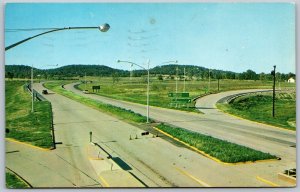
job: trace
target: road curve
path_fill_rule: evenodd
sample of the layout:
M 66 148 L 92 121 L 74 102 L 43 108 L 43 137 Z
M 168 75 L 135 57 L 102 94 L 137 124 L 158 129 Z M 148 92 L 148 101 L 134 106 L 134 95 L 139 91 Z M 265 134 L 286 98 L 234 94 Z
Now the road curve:
M 224 98 L 225 98 L 237 95 L 241 95 L 251 93 L 259 93 L 263 92 L 272 91 L 268 89 L 249 89 L 247 90 L 240 90 L 228 91 L 215 94 L 211 94 L 197 99 L 196 104 L 195 106 L 202 112 L 206 114 L 219 114 L 217 115 L 225 114 L 216 109 L 216 103 Z
M 204 114 L 199 114 L 150 106 L 150 118 L 154 119 L 161 122 L 165 122 L 173 125 L 215 137 L 226 140 L 276 155 L 290 163 L 295 164 L 296 160 L 296 149 L 292 147 L 296 142 L 296 132 L 282 129 L 278 129 L 268 125 L 260 124 L 228 115 L 216 110 L 214 106 L 215 101 L 224 96 L 223 94 L 227 95 L 227 92 L 214 95 L 212 100 L 210 95 L 198 100 L 196 106 L 199 108 L 206 108 L 206 112 L 210 110 L 214 111 Z M 117 100 L 93 94 L 85 94 L 74 88 L 75 83 L 66 85 L 65 88 L 77 94 L 94 99 L 120 107 L 132 110 L 143 115 L 147 114 L 145 105 L 138 104 L 124 101 Z M 242 91 L 234 91 L 229 94 L 235 94 Z M 210 100 L 213 102 L 201 102 L 204 100 Z M 201 103 L 206 103 L 203 107 Z

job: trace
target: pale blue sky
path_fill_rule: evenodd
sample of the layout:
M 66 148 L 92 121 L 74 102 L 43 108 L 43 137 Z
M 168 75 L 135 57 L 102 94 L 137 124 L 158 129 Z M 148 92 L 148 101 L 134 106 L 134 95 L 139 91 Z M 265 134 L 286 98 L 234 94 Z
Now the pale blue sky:
M 214 69 L 228 70 L 236 72 L 241 72 L 250 69 L 258 73 L 263 72 L 268 73 L 273 69 L 273 65 L 277 65 L 277 71 L 286 73 L 291 72 L 295 73 L 295 9 L 294 4 L 284 3 L 152 3 L 121 3 L 75 4 L 51 3 L 45 4 L 35 3 L 27 4 L 7 4 L 5 11 L 5 46 L 6 46 L 44 31 L 26 31 L 10 32 L 6 29 L 52 28 L 86 26 L 97 26 L 106 22 L 110 24 L 111 28 L 108 32 L 104 33 L 97 30 L 76 30 L 56 32 L 39 37 L 9 50 L 5 54 L 5 64 L 18 64 L 33 65 L 38 68 L 52 68 L 47 65 L 92 64 L 106 65 L 114 68 L 129 69 L 129 65 L 122 63 L 116 63 L 116 59 L 127 60 L 143 65 L 149 57 L 150 61 L 150 68 L 170 60 L 177 60 L 182 64 L 196 65 Z

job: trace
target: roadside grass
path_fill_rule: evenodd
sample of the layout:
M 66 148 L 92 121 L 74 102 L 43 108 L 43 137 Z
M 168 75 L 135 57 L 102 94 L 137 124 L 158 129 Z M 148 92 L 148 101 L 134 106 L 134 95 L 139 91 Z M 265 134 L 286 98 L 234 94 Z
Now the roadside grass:
M 6 172 L 6 187 L 10 189 L 19 189 L 30 188 L 27 184 L 20 179 L 14 174 L 9 172 Z
M 19 141 L 28 143 L 39 147 L 46 148 L 51 148 L 53 145 L 52 139 L 51 128 L 52 116 L 51 103 L 46 101 L 34 101 L 34 113 L 31 112 L 31 96 L 28 92 L 24 90 L 23 85 L 26 83 L 23 81 L 6 81 L 5 90 L 5 99 L 6 104 L 5 108 L 6 112 L 6 128 L 9 129 L 9 133 L 6 133 L 6 137 L 15 139 Z
M 217 107 L 222 110 L 231 114 L 233 114 L 243 118 L 263 123 L 280 127 L 292 130 L 296 130 L 296 97 L 295 93 L 277 93 L 275 100 L 275 118 L 272 117 L 272 113 L 273 105 L 272 95 L 268 94 L 264 95 L 247 96 L 243 96 L 239 97 L 229 104 L 217 104 Z
M 145 117 L 140 114 L 133 112 L 133 111 L 118 107 L 108 104 L 103 103 L 99 101 L 81 96 L 65 89 L 61 88 L 62 82 L 49 82 L 44 84 L 45 87 L 55 92 L 74 100 L 86 105 L 107 113 L 122 119 L 122 120 L 135 122 L 138 123 L 145 123 L 146 121 L 146 117 Z
M 92 85 L 100 85 L 101 87 L 100 91 L 96 94 L 120 100 L 143 104 L 146 105 L 146 99 L 147 77 L 132 77 L 131 79 L 128 77 L 120 77 L 117 82 L 113 82 L 112 77 L 87 77 L 87 82 L 91 81 L 93 83 L 81 84 L 76 87 L 80 90 L 87 90 L 92 93 Z M 185 82 L 185 83 L 181 80 L 177 80 L 177 88 L 178 92 L 190 92 L 190 98 L 194 98 L 205 95 L 209 93 L 216 93 L 222 91 L 234 90 L 243 89 L 269 89 L 273 86 L 271 81 L 237 80 L 220 80 L 219 87 L 218 91 L 218 80 L 211 79 L 210 86 L 208 80 L 199 80 L 201 81 L 191 80 Z M 168 93 L 172 92 L 176 92 L 176 81 L 171 79 L 162 81 L 157 79 L 157 77 L 152 76 L 150 79 L 150 100 L 149 105 L 156 106 L 166 108 L 196 112 L 200 112 L 195 108 L 194 104 L 191 104 L 190 107 L 183 106 L 175 107 L 173 103 L 171 106 L 171 97 L 168 97 Z M 286 88 L 293 88 L 296 86 L 282 82 L 281 83 L 281 87 Z M 81 80 L 82 81 L 86 80 L 83 77 Z
M 216 158 L 223 162 L 228 163 L 234 163 L 252 161 L 262 160 L 269 159 L 276 159 L 276 156 L 272 155 L 268 153 L 261 152 L 250 148 L 219 139 L 181 128 L 168 125 L 164 124 L 158 124 L 157 128 L 188 144 L 191 146 L 195 147 L 200 150 L 211 156 Z

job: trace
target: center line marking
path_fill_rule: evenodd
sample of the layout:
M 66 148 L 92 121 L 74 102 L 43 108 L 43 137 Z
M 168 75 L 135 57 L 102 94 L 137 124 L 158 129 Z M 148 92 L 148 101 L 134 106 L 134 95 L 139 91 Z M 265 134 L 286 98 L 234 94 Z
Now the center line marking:
M 177 167 L 175 167 L 175 169 L 187 176 L 191 178 L 195 181 L 202 185 L 202 186 L 207 187 L 212 187 L 210 185 L 202 181 L 189 173 Z

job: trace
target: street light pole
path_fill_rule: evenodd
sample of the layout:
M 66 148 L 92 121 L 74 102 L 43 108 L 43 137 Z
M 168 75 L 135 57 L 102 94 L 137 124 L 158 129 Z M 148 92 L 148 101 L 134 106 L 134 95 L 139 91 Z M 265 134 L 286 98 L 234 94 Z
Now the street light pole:
M 86 75 L 86 71 L 85 74 L 85 91 L 87 90 L 86 86 L 87 87 Z
M 149 123 L 149 98 L 150 84 L 150 70 L 149 72 L 150 59 L 148 59 L 147 64 L 148 68 L 147 72 L 148 70 L 148 77 L 147 92 L 147 123 Z
M 276 65 L 272 66 L 274 67 L 274 69 L 271 73 L 273 76 L 273 105 L 272 116 L 275 117 L 275 85 L 276 71 L 275 72 L 276 68 Z
M 87 29 L 98 29 L 102 32 L 107 32 L 109 30 L 110 26 L 110 25 L 106 23 L 102 25 L 101 25 L 98 27 L 69 27 L 59 28 L 55 28 L 51 30 L 38 34 L 28 38 L 22 40 L 6 47 L 5 46 L 5 51 L 6 51 L 25 42 L 37 37 L 43 35 L 54 32 L 65 30 L 78 30 Z
M 130 66 L 135 65 L 147 71 L 147 77 L 148 75 L 147 82 L 147 107 L 146 105 L 147 111 L 147 123 L 149 123 L 149 116 L 150 118 L 149 111 L 150 111 L 149 107 L 150 91 L 150 59 L 148 59 L 147 64 L 147 69 L 144 67 L 138 64 L 128 61 L 117 60 L 118 63 L 124 62 L 122 63 L 128 63 L 132 65 Z M 162 63 L 168 63 L 173 62 L 177 63 L 177 59 L 176 61 L 172 61 L 164 62 Z
M 150 73 L 149 68 L 150 64 L 150 60 L 149 58 L 147 64 L 148 68 L 147 66 L 148 69 L 147 69 L 144 67 L 140 65 L 129 61 L 125 61 L 117 60 L 118 63 L 122 62 L 124 63 L 128 63 L 132 65 L 135 65 L 147 71 L 148 76 L 147 80 L 148 78 L 147 83 L 148 81 L 147 86 L 147 107 L 146 105 L 147 109 L 147 123 L 149 123 L 149 97 L 150 81 Z
M 208 92 L 210 92 L 210 68 L 209 71 L 209 81 Z
M 184 85 L 183 92 L 185 92 L 185 77 L 186 79 L 185 74 L 185 66 L 184 68 Z
M 31 112 L 34 112 L 34 97 L 33 82 L 33 65 L 32 63 L 31 74 L 31 86 L 32 100 L 32 107 Z

